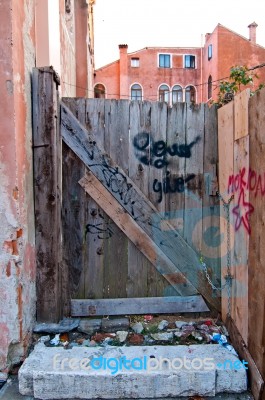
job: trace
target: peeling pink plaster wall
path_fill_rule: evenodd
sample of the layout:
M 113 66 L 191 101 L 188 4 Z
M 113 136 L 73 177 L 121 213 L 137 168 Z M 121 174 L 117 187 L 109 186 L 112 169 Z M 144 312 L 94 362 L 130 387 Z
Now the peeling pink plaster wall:
M 35 317 L 35 278 L 34 229 L 33 189 L 32 178 L 32 150 L 31 143 L 32 139 L 31 116 L 31 69 L 35 66 L 34 9 L 34 0 L 9 0 L 0 0 L 0 85 L 1 89 L 0 104 L 1 113 L 0 128 L 0 379 L 4 379 L 11 364 L 20 362 L 26 354 Z

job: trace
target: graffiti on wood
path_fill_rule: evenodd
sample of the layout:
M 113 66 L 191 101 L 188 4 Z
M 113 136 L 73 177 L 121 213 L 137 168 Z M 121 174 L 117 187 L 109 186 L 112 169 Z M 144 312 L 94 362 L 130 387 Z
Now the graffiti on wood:
M 191 174 L 186 177 L 187 178 L 179 177 L 171 179 L 170 176 L 170 171 L 167 171 L 166 174 L 165 178 L 163 178 L 162 182 L 155 179 L 153 183 L 153 190 L 155 193 L 159 193 L 158 203 L 162 202 L 163 194 L 171 193 L 182 193 L 184 192 L 186 187 L 185 184 L 191 180 L 195 178 L 195 174 Z
M 176 156 L 182 158 L 190 158 L 192 154 L 192 147 L 201 140 L 198 135 L 190 144 L 179 144 L 175 143 L 170 146 L 163 140 L 154 141 L 149 133 L 143 132 L 137 134 L 133 139 L 133 145 L 135 149 L 135 155 L 139 161 L 146 165 L 150 165 L 158 169 L 168 166 L 170 162 L 166 156 Z
M 96 235 L 98 239 L 102 239 L 103 240 L 105 239 L 109 239 L 113 236 L 113 232 L 108 223 L 107 226 L 104 222 L 100 222 L 100 223 L 91 224 L 87 224 L 86 226 L 85 233 L 85 237 L 86 237 L 88 233 L 94 235 Z
M 229 176 L 228 185 L 228 193 L 236 194 L 236 205 L 232 211 L 235 216 L 235 230 L 238 231 L 242 225 L 249 235 L 251 234 L 250 216 L 254 211 L 254 206 L 250 202 L 246 201 L 245 197 L 247 192 L 253 192 L 255 197 L 260 196 L 265 196 L 265 173 L 259 173 L 251 168 L 247 169 L 244 166 L 237 175 L 234 174 Z
M 151 134 L 144 132 L 137 134 L 132 140 L 135 151 L 135 155 L 139 161 L 145 165 L 153 167 L 157 169 L 161 169 L 170 165 L 170 157 L 176 157 L 189 159 L 192 155 L 192 147 L 202 139 L 198 136 L 190 144 L 183 144 L 173 143 L 172 145 L 168 145 L 164 140 L 160 140 L 154 141 Z M 171 172 L 167 170 L 164 177 L 161 182 L 157 179 L 154 179 L 152 186 L 153 191 L 159 194 L 157 201 L 158 203 L 162 202 L 163 194 L 174 193 L 183 193 L 187 187 L 186 183 L 195 178 L 195 174 L 191 174 L 186 177 L 181 177 L 171 178 Z

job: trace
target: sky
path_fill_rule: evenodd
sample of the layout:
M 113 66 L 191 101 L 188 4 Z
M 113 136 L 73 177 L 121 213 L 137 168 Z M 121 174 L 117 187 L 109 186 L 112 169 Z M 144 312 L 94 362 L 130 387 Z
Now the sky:
M 119 59 L 118 44 L 128 44 L 128 53 L 147 47 L 200 47 L 206 33 L 211 33 L 219 23 L 249 39 L 249 32 L 248 25 L 254 21 L 259 25 L 257 29 L 257 43 L 265 48 L 265 7 L 264 0 L 252 0 L 248 2 L 241 0 L 163 0 L 97 0 L 94 9 L 95 33 L 95 66 L 98 68 Z

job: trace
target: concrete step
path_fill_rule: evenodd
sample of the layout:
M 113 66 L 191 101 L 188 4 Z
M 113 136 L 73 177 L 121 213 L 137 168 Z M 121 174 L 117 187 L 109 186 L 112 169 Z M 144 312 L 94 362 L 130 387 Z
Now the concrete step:
M 112 346 L 104 347 L 75 347 L 67 351 L 61 347 L 45 347 L 44 343 L 39 343 L 21 367 L 19 373 L 19 389 L 21 394 L 35 397 L 37 399 L 102 399 L 147 398 L 183 397 L 195 395 L 206 396 L 214 396 L 219 393 L 241 393 L 247 390 L 246 369 L 247 365 L 243 365 L 238 358 L 223 347 L 217 344 L 183 346 L 146 346 L 116 347 Z

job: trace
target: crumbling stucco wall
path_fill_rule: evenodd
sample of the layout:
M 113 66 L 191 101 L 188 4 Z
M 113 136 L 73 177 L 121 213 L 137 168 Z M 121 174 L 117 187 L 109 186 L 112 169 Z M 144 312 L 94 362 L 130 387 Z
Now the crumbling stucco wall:
M 4 379 L 11 364 L 18 363 L 26 354 L 35 317 L 35 270 L 34 247 L 34 218 L 32 172 L 32 139 L 31 116 L 31 69 L 35 66 L 34 9 L 34 0 L 0 0 L 0 85 L 1 89 L 0 104 L 1 113 L 0 128 L 0 379 Z

